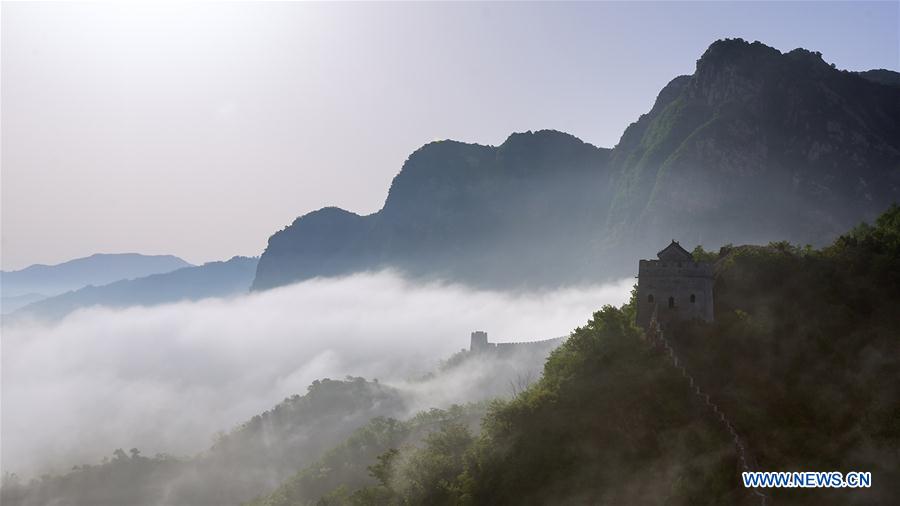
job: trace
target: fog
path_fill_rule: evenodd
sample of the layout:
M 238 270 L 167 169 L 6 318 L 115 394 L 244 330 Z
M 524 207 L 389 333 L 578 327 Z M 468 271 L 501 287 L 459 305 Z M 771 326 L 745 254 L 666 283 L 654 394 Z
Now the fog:
M 416 284 L 388 271 L 333 279 L 317 279 L 278 289 L 231 298 L 114 310 L 100 307 L 80 310 L 55 323 L 31 320 L 6 323 L 2 329 L 2 469 L 22 476 L 63 471 L 78 463 L 95 463 L 116 448 L 139 447 L 146 456 L 161 452 L 185 456 L 208 448 L 216 431 L 226 431 L 293 394 L 303 394 L 311 381 L 325 377 L 364 376 L 410 389 L 416 409 L 475 399 L 516 387 L 505 380 L 485 390 L 484 380 L 490 381 L 489 371 L 461 370 L 449 375 L 446 382 L 431 381 L 409 388 L 411 380 L 436 369 L 442 360 L 468 345 L 471 330 L 487 330 L 491 341 L 531 341 L 566 335 L 603 305 L 625 303 L 634 280 L 624 279 L 608 285 L 561 289 L 550 292 L 508 293 L 472 290 L 459 285 L 442 283 Z

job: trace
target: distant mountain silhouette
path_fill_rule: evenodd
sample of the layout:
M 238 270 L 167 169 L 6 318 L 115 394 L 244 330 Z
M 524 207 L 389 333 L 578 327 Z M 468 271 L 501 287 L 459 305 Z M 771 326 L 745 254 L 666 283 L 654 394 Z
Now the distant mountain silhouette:
M 0 289 L 4 299 L 32 294 L 37 294 L 48 297 L 89 285 L 102 285 L 125 279 L 137 278 L 160 273 L 168 272 L 192 265 L 180 258 L 170 255 L 145 255 L 132 253 L 122 254 L 96 254 L 54 265 L 36 264 L 20 270 L 12 271 L 0 271 Z
M 595 147 L 555 130 L 514 134 L 497 147 L 446 141 L 431 143 L 412 153 L 393 182 L 382 210 L 364 217 L 336 208 L 325 208 L 301 217 L 271 237 L 259 263 L 253 289 L 265 289 L 317 276 L 331 276 L 390 266 L 413 276 L 438 277 L 486 287 L 562 284 L 606 279 L 634 273 L 637 256 L 650 254 L 672 239 L 714 247 L 733 242 L 784 240 L 822 245 L 859 221 L 873 219 L 900 197 L 900 88 L 892 84 L 899 74 L 883 70 L 858 73 L 836 70 L 817 53 L 799 49 L 784 53 L 759 43 L 727 38 L 713 43 L 697 63 L 694 75 L 676 77 L 661 91 L 653 108 L 628 127 L 613 150 Z
M 27 293 L 25 294 L 12 296 L 8 297 L 4 296 L 0 297 L 0 314 L 7 314 L 15 311 L 29 304 L 46 298 L 43 294 Z
M 248 291 L 255 274 L 257 258 L 234 257 L 228 261 L 207 263 L 200 266 L 185 267 L 174 271 L 135 279 L 123 280 L 101 286 L 89 286 L 32 303 L 11 314 L 12 319 L 28 316 L 56 319 L 60 318 L 77 309 L 90 306 L 123 307 L 142 305 L 151 305 L 212 297 L 220 297 L 244 293 Z
M 886 69 L 876 69 L 867 71 L 859 72 L 857 74 L 864 78 L 877 83 L 895 86 L 900 86 L 900 72 L 891 71 Z

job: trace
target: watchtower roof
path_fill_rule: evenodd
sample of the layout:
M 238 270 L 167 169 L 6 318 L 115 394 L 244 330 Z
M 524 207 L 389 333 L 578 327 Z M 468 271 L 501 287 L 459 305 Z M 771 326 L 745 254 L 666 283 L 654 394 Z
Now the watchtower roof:
M 667 247 L 660 251 L 659 251 L 657 255 L 660 260 L 670 262 L 677 262 L 682 261 L 686 262 L 693 261 L 693 257 L 691 253 L 684 249 L 678 242 L 673 239 L 671 243 Z

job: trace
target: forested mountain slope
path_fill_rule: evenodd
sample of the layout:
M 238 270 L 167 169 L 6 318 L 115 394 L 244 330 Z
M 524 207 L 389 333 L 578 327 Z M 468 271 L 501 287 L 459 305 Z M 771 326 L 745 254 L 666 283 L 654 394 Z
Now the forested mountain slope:
M 694 252 L 715 260 L 716 322 L 687 322 L 666 331 L 690 373 L 730 418 L 760 471 L 871 471 L 873 483 L 870 489 L 768 489 L 771 504 L 893 504 L 900 495 L 900 353 L 897 342 L 900 315 L 893 306 L 900 297 L 900 208 L 894 206 L 871 226 L 861 225 L 824 249 L 800 248 L 785 242 L 761 246 L 724 247 L 719 253 Z M 550 355 L 541 380 L 512 401 L 496 403 L 485 417 L 479 436 L 463 426 L 446 426 L 417 445 L 392 448 L 367 464 L 378 484 L 329 494 L 328 504 L 759 504 L 758 498 L 742 487 L 736 450 L 727 431 L 696 398 L 669 358 L 634 326 L 635 300 L 621 309 L 606 306 Z M 269 506 L 315 504 L 276 494 L 257 502 Z

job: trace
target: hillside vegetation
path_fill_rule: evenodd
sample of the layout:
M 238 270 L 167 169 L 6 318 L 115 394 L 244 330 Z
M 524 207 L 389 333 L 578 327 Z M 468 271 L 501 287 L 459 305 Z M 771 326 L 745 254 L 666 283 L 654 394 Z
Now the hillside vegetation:
M 820 251 L 777 242 L 766 246 L 724 247 L 718 254 L 696 251 L 716 260 L 716 323 L 689 322 L 671 329 L 668 334 L 692 373 L 733 421 L 760 470 L 872 471 L 873 488 L 849 490 L 769 490 L 774 504 L 892 504 L 900 495 L 900 350 L 896 344 L 900 315 L 894 306 L 900 298 L 900 208 L 894 206 L 872 225 L 861 225 Z M 634 324 L 633 305 L 605 307 L 548 358 L 542 379 L 511 401 L 493 403 L 478 435 L 462 424 L 447 424 L 416 445 L 393 447 L 374 459 L 365 455 L 374 484 L 353 490 L 357 480 L 317 504 L 757 504 L 758 500 L 741 487 L 737 457 L 727 433 L 694 399 L 685 381 Z M 254 504 L 270 506 L 316 504 L 313 499 L 285 494 L 285 489 Z
M 359 378 L 348 378 L 344 380 L 317 379 L 303 396 L 296 395 L 286 399 L 270 410 L 254 417 L 227 433 L 219 435 L 209 449 L 195 456 L 183 457 L 161 454 L 150 457 L 142 455 L 139 449 L 117 450 L 100 464 L 75 466 L 70 472 L 62 475 L 47 475 L 25 482 L 12 475 L 6 475 L 0 494 L 2 506 L 41 506 L 49 504 L 72 506 L 126 505 L 131 506 L 170 504 L 185 505 L 235 505 L 271 490 L 330 448 L 338 444 L 374 417 L 398 416 L 408 411 L 397 389 Z
M 398 448 L 414 449 L 416 444 L 426 441 L 431 442 L 437 433 L 452 431 L 467 435 L 477 430 L 487 405 L 483 403 L 464 406 L 453 406 L 446 410 L 436 408 L 422 412 L 406 421 L 380 417 L 372 419 L 369 423 L 354 432 L 347 440 L 324 454 L 319 460 L 303 469 L 282 485 L 273 493 L 250 502 L 247 506 L 271 506 L 287 504 L 346 503 L 353 491 L 378 484 L 376 478 L 370 473 L 369 464 L 381 460 L 383 469 L 388 460 L 381 454 L 394 455 Z M 385 494 L 367 488 L 365 492 L 371 500 L 378 500 Z

